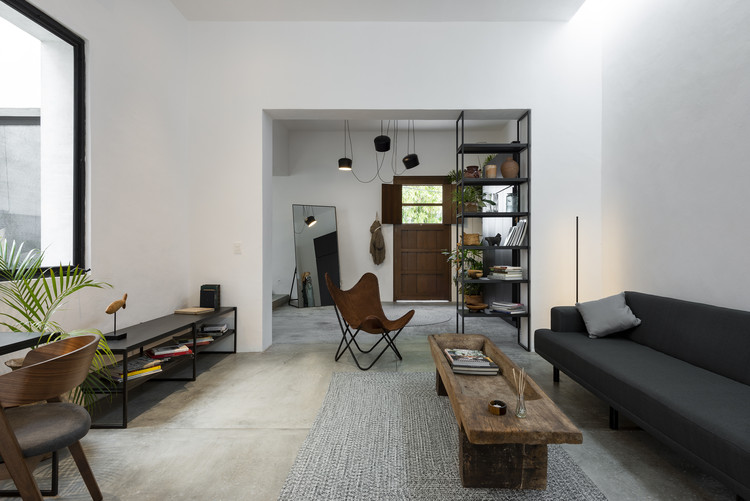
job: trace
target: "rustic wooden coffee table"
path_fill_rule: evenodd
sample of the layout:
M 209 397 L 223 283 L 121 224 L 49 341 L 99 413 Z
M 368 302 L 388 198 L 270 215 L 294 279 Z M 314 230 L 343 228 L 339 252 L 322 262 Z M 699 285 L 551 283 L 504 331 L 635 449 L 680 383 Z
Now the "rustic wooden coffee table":
M 436 387 L 438 395 L 448 395 L 459 426 L 459 458 L 462 483 L 465 487 L 482 487 L 524 489 L 545 489 L 547 485 L 547 444 L 573 443 L 582 443 L 582 433 L 558 408 L 532 379 L 527 376 L 525 394 L 527 417 L 523 419 L 515 417 L 516 395 L 511 368 L 520 369 L 485 336 L 468 334 L 439 334 L 429 336 L 429 342 L 436 367 Z M 444 353 L 444 348 L 453 348 L 481 350 L 499 366 L 501 374 L 496 376 L 454 374 Z M 491 400 L 503 400 L 507 405 L 507 412 L 504 416 L 489 413 L 488 405 Z

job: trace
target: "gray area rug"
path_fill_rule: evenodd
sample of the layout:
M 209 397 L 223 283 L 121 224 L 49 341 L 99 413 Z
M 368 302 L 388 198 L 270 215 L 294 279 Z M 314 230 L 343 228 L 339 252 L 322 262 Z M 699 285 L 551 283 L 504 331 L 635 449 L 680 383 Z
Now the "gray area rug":
M 338 343 L 341 339 L 341 332 L 333 306 L 302 308 L 283 306 L 273 311 L 273 344 L 306 343 Z M 384 311 L 389 318 L 396 319 L 411 309 L 415 309 L 415 315 L 399 335 L 399 339 L 411 337 L 416 338 L 443 332 L 456 332 L 456 303 L 400 303 L 388 302 L 383 304 Z M 515 328 L 497 318 L 489 317 L 485 318 L 475 317 L 466 319 L 466 332 L 474 332 L 486 334 L 505 334 L 515 337 L 516 333 Z
M 549 445 L 548 488 L 544 491 L 526 491 L 502 489 L 468 489 L 461 486 L 458 468 L 458 428 L 447 397 L 438 397 L 435 391 L 434 373 L 383 373 L 334 373 L 324 402 L 301 448 L 279 496 L 280 500 L 517 500 L 603 500 L 607 499 L 570 457 L 561 446 Z

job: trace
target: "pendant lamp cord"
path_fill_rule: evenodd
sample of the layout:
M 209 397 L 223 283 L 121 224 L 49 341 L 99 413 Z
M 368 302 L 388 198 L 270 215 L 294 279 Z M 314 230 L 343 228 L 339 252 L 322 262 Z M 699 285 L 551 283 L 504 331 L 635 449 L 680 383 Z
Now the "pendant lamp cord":
M 414 149 L 414 153 L 416 153 L 416 137 L 414 120 L 412 120 L 412 132 Z
M 354 159 L 353 150 L 353 148 L 351 138 L 350 128 L 348 120 L 345 120 L 345 135 L 344 139 L 345 149 L 344 157 L 347 157 L 347 145 L 346 147 L 347 140 L 347 136 L 348 138 L 349 144 L 349 148 L 351 152 L 351 157 L 352 163 Z
M 409 121 L 407 121 L 407 153 L 408 155 L 411 150 L 409 131 Z M 412 125 L 412 130 L 413 128 L 413 123 Z

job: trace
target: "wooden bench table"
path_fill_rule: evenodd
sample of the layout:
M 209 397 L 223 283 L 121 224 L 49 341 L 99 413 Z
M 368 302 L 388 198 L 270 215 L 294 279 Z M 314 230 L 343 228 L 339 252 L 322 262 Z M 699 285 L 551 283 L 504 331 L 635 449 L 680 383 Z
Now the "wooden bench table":
M 523 489 L 545 489 L 547 485 L 547 444 L 571 443 L 578 444 L 582 442 L 582 434 L 530 377 L 526 376 L 525 396 L 527 417 L 522 419 L 515 416 L 517 398 L 511 369 L 521 370 L 485 336 L 469 334 L 439 334 L 428 336 L 431 352 L 436 365 L 436 389 L 439 395 L 448 395 L 459 426 L 459 459 L 462 484 L 466 487 L 481 487 Z M 481 350 L 500 367 L 500 376 L 454 374 L 444 352 L 445 348 Z M 491 400 L 503 400 L 507 405 L 507 412 L 504 416 L 489 413 L 488 405 Z

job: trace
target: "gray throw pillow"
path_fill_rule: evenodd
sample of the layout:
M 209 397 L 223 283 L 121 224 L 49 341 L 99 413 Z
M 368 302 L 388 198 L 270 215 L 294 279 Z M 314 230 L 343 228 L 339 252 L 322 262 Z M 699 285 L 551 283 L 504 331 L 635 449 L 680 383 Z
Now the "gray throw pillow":
M 584 321 L 590 338 L 597 338 L 620 332 L 639 325 L 642 321 L 634 315 L 626 303 L 624 293 L 620 293 L 609 297 L 593 301 L 575 304 Z

